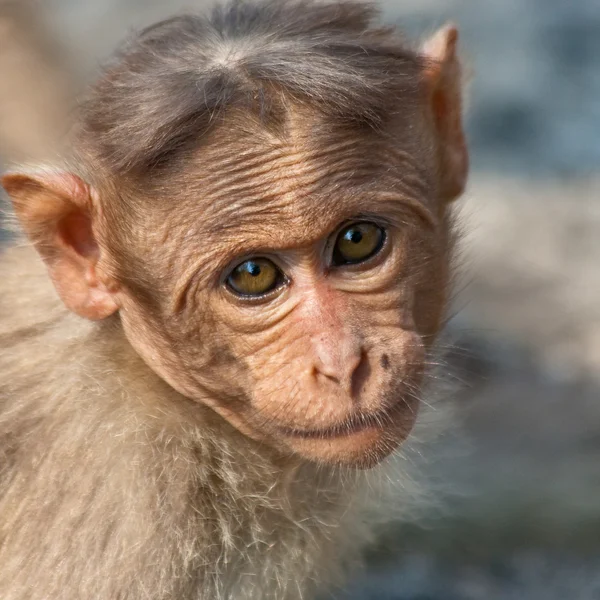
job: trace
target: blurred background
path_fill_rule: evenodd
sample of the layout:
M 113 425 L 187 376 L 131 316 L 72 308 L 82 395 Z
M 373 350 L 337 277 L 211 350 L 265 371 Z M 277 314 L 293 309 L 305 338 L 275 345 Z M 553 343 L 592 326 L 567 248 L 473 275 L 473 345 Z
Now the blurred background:
M 412 38 L 422 37 L 450 18 L 460 26 L 464 57 L 470 72 L 467 123 L 473 169 L 468 192 L 456 206 L 465 236 L 461 252 L 462 278 L 441 360 L 450 383 L 436 396 L 435 407 L 453 406 L 455 416 L 449 431 L 413 454 L 419 463 L 417 476 L 444 490 L 443 501 L 421 511 L 418 520 L 386 526 L 367 554 L 369 568 L 336 597 L 342 600 L 590 600 L 600 598 L 600 180 L 600 0 L 389 0 L 381 3 L 385 18 L 398 23 Z M 50 0 L 27 6 L 23 0 L 0 0 L 0 162 L 41 154 L 59 132 L 62 119 L 78 89 L 128 30 L 179 10 L 209 4 L 198 0 Z

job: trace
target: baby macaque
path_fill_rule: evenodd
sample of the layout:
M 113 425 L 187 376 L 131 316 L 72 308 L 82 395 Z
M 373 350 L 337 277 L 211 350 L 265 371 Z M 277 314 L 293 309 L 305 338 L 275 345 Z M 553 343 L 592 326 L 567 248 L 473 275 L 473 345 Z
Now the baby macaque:
M 394 30 L 374 24 L 374 8 L 357 2 L 298 2 L 237 2 L 215 9 L 209 17 L 190 15 L 165 20 L 138 33 L 111 62 L 83 100 L 70 140 L 71 153 L 54 165 L 27 166 L 7 173 L 2 180 L 21 228 L 31 242 L 7 249 L 0 260 L 0 585 L 1 600 L 144 600 L 301 599 L 336 580 L 341 567 L 356 556 L 362 528 L 357 497 L 411 431 L 417 415 L 422 376 L 445 313 L 452 239 L 449 203 L 464 190 L 468 160 L 461 124 L 461 87 L 455 28 L 447 25 L 419 49 L 410 48 Z

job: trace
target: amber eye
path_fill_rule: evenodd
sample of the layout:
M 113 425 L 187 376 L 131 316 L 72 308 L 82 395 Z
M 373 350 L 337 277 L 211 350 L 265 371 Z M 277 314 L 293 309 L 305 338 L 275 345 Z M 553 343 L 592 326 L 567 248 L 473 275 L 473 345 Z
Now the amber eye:
M 367 222 L 354 223 L 344 228 L 337 236 L 333 253 L 333 264 L 337 266 L 348 264 L 354 264 L 362 262 L 377 254 L 381 249 L 385 240 L 385 231 L 377 225 Z
M 276 288 L 283 282 L 284 278 L 283 273 L 269 260 L 265 258 L 254 258 L 245 261 L 233 269 L 226 282 L 230 289 L 239 296 L 258 296 L 263 295 Z

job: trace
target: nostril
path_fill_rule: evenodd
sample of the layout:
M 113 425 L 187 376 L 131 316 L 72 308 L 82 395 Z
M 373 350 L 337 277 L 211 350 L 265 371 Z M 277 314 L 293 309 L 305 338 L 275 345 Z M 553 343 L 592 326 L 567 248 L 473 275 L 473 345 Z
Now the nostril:
M 322 377 L 330 381 L 339 385 L 341 383 L 340 379 L 336 376 L 326 372 L 315 369 L 315 375 L 317 378 Z
M 351 394 L 354 399 L 358 398 L 366 383 L 371 373 L 371 367 L 368 355 L 363 350 L 359 361 L 351 376 Z
M 323 379 L 330 381 L 339 385 L 341 381 L 336 372 L 332 369 L 328 369 L 326 365 L 321 364 L 312 368 L 312 376 L 317 380 Z
M 380 359 L 380 363 L 381 367 L 385 370 L 389 369 L 390 365 L 389 355 L 383 353 Z

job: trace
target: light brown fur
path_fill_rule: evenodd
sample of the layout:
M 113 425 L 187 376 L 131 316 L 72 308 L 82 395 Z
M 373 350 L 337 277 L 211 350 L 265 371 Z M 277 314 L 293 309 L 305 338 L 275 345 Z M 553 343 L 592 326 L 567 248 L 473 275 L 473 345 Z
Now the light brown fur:
M 460 70 L 455 54 L 456 30 L 447 27 L 428 43 L 424 56 L 403 47 L 392 31 L 373 28 L 371 8 L 356 3 L 312 4 L 308 19 L 303 2 L 232 3 L 209 20 L 183 16 L 149 29 L 99 81 L 75 131 L 75 167 L 26 168 L 2 178 L 19 221 L 42 260 L 26 245 L 10 248 L 0 259 L 0 599 L 5 600 L 198 600 L 301 599 L 338 580 L 344 566 L 357 560 L 359 545 L 368 535 L 365 518 L 393 459 L 385 460 L 407 437 L 415 421 L 423 372 L 444 316 L 452 239 L 448 203 L 463 191 L 468 157 L 460 124 Z M 258 294 L 236 294 L 228 283 L 232 273 L 251 258 L 268 261 L 281 275 L 280 284 Z M 355 261 L 337 260 L 339 236 L 351 225 L 379 231 L 381 243 Z M 213 66 L 223 38 L 246 49 L 244 57 Z

